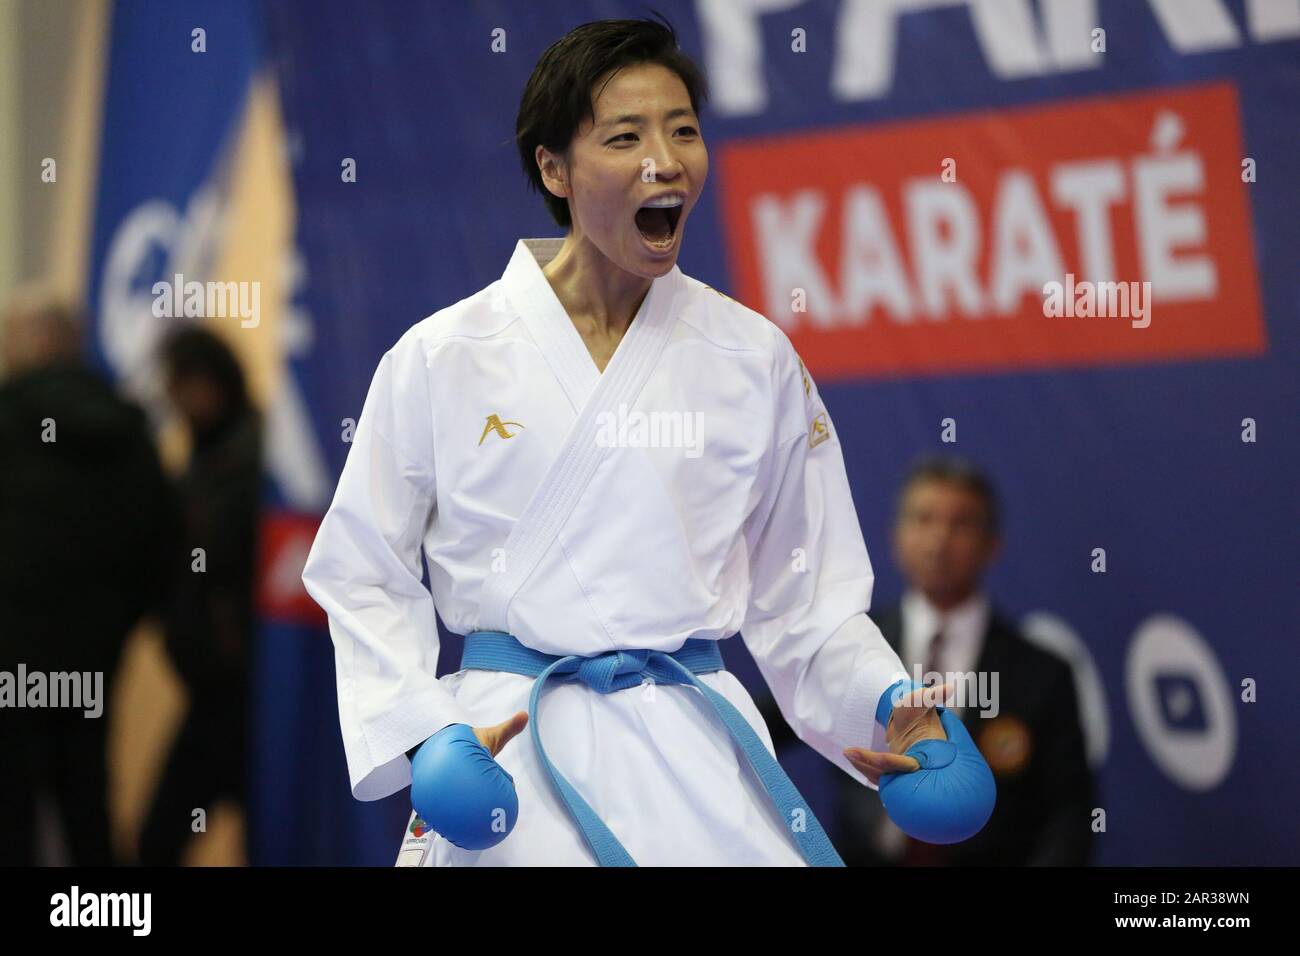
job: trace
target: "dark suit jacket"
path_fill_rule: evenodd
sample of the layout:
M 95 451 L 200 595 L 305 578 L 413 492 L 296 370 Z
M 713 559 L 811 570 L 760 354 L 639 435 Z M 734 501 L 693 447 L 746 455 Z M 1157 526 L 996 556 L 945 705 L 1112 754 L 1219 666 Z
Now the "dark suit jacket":
M 944 847 L 925 847 L 928 862 L 938 865 L 1087 865 L 1091 846 L 1091 812 L 1095 804 L 1094 783 L 1088 766 L 1071 668 L 1065 661 L 1029 643 L 996 610 L 990 616 L 976 671 L 999 674 L 998 717 L 984 719 L 973 707 L 962 714 L 963 721 L 994 772 L 998 790 L 994 814 L 981 832 L 966 842 Z M 849 865 L 888 865 L 899 862 L 883 855 L 875 839 L 885 813 L 877 793 L 840 773 L 836 847 Z M 897 607 L 871 615 L 892 647 L 900 650 L 902 627 L 901 612 Z M 771 700 L 762 707 L 778 750 L 797 740 Z
M 142 409 L 120 398 L 109 382 L 88 369 L 66 364 L 24 372 L 0 384 L 0 671 L 24 662 L 30 671 L 103 671 L 106 683 L 113 681 L 121 648 L 137 621 L 164 601 L 172 525 L 168 489 Z M 47 424 L 55 440 L 44 440 Z

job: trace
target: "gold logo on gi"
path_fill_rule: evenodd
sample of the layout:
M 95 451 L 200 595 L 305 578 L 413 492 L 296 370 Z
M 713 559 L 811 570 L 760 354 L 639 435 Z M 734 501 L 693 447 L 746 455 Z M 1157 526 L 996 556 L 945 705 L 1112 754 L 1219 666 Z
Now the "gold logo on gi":
M 821 413 L 814 417 L 810 423 L 809 442 L 810 448 L 815 447 L 822 442 L 828 439 L 830 435 L 825 413 Z
M 703 283 L 702 284 L 711 291 L 715 292 L 717 294 L 723 298 L 729 301 L 736 301 L 731 297 L 708 285 Z
M 509 432 L 506 426 L 512 425 L 522 428 L 526 427 L 520 423 L 512 421 L 502 422 L 497 414 L 492 414 L 487 417 L 485 427 L 478 443 L 480 447 L 490 431 L 494 431 L 503 439 L 508 439 L 514 437 L 516 433 Z

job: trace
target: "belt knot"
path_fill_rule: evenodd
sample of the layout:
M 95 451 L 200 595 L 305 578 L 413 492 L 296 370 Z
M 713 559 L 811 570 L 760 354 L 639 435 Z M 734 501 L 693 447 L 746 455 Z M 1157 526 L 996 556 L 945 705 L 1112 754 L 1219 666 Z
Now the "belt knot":
M 643 649 L 629 650 L 616 650 L 593 656 L 578 659 L 574 677 L 595 691 L 604 694 L 638 685 L 647 665 L 651 651 Z

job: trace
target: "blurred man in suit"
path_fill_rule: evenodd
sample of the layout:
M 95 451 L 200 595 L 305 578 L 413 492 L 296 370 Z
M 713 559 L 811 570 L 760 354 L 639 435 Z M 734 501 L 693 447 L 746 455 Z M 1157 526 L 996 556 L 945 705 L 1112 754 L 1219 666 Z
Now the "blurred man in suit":
M 907 476 L 899 496 L 893 538 L 894 556 L 909 586 L 898 606 L 870 614 L 912 675 L 987 674 L 985 687 L 998 690 L 994 707 L 969 698 L 958 712 L 997 777 L 997 804 L 989 824 L 971 840 L 952 846 L 933 846 L 910 839 L 889 821 L 877 797 L 846 778 L 841 783 L 837 847 L 849 865 L 1086 865 L 1090 849 L 1090 813 L 1095 801 L 1071 667 L 1065 661 L 1031 644 L 992 605 L 981 580 L 1001 548 L 998 499 L 990 480 L 977 469 L 960 459 L 935 457 L 918 462 Z M 792 738 L 774 706 L 764 711 L 778 746 Z
M 120 397 L 108 381 L 82 364 L 80 320 L 75 310 L 35 285 L 19 291 L 6 307 L 0 334 L 0 353 L 6 376 L 0 388 L 0 671 L 101 675 L 102 689 L 94 711 L 64 707 L 0 710 L 0 866 L 48 862 L 38 839 L 38 805 L 45 802 L 59 819 L 70 863 L 103 866 L 116 862 L 110 843 L 107 758 L 108 704 L 125 640 L 141 618 L 163 602 L 172 523 L 167 485 L 143 410 Z
M 181 546 L 174 565 L 178 571 L 164 619 L 168 654 L 188 689 L 190 707 L 170 754 L 140 838 L 140 860 L 147 865 L 175 865 L 181 862 L 193 831 L 194 811 L 226 800 L 244 809 L 247 779 L 249 682 L 254 635 L 254 589 L 262 467 L 262 419 L 251 401 L 239 361 L 224 340 L 207 328 L 192 326 L 178 330 L 162 341 L 161 358 L 169 401 L 184 420 L 192 440 L 192 455 L 179 484 Z M 194 549 L 202 549 L 201 574 L 194 564 Z

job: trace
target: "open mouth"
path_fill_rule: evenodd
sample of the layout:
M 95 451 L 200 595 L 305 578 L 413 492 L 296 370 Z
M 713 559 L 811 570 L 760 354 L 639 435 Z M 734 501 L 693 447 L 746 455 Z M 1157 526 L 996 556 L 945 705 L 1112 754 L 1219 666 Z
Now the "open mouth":
M 681 196 L 669 196 L 653 200 L 640 208 L 637 212 L 635 218 L 636 225 L 645 240 L 652 248 L 667 249 L 672 247 L 683 207 L 683 200 Z

